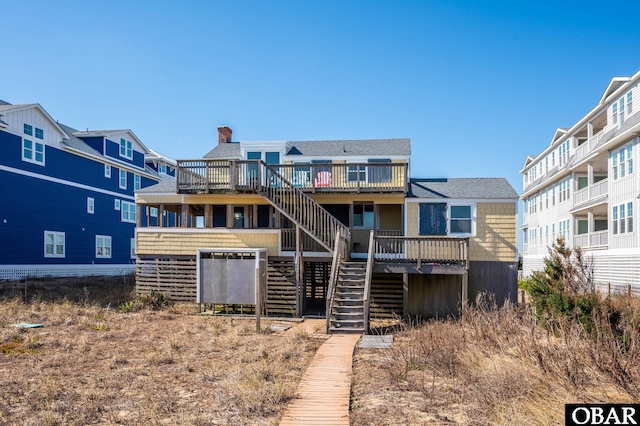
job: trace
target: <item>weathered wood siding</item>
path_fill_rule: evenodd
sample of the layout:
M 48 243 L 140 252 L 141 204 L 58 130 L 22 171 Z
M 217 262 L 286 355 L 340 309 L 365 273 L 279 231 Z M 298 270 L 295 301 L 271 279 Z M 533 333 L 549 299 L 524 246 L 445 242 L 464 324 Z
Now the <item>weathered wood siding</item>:
M 409 276 L 408 301 L 408 313 L 410 317 L 431 318 L 438 317 L 442 318 L 453 315 L 458 315 L 461 301 L 462 283 L 462 277 L 459 275 L 423 275 L 413 274 Z
M 195 255 L 198 248 L 268 248 L 268 255 L 274 256 L 279 254 L 279 240 L 280 234 L 278 230 L 261 229 L 257 230 L 209 229 L 151 228 L 137 229 L 136 238 L 136 248 L 138 256 L 185 255 Z
M 469 301 L 473 302 L 480 293 L 492 294 L 495 298 L 496 302 L 501 305 L 507 300 L 515 304 L 517 300 L 517 262 L 485 261 L 471 261 L 469 267 Z

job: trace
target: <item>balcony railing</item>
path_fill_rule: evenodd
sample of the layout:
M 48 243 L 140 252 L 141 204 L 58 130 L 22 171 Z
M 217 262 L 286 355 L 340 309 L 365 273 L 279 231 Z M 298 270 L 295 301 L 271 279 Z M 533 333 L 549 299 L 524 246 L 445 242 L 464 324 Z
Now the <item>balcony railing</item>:
M 584 248 L 595 248 L 604 247 L 608 246 L 608 230 L 603 230 L 605 231 L 600 231 L 586 234 L 582 234 L 574 236 L 574 246 Z
M 580 190 L 574 193 L 573 202 L 574 206 L 576 206 L 594 199 L 603 195 L 608 194 L 608 181 L 609 180 L 605 179 L 598 182 Z
M 453 265 L 468 268 L 469 256 L 469 238 L 425 237 L 408 237 L 386 236 L 375 236 L 375 260 L 378 262 L 386 262 L 415 263 L 419 269 L 424 265 Z
M 328 164 L 295 164 L 271 165 L 280 175 L 302 191 L 309 192 L 407 192 L 408 176 L 408 163 L 368 163 Z M 203 193 L 242 190 L 254 186 L 248 184 L 264 178 L 259 172 L 259 162 L 242 160 L 179 160 L 177 166 L 177 193 Z

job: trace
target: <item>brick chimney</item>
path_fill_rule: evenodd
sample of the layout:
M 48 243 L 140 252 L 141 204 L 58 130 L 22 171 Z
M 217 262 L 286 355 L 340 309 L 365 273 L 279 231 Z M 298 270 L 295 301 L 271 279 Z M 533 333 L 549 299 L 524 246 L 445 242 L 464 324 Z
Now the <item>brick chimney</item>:
M 220 126 L 222 127 L 218 127 L 218 144 L 231 143 L 232 141 L 232 131 L 229 127 L 225 126 Z

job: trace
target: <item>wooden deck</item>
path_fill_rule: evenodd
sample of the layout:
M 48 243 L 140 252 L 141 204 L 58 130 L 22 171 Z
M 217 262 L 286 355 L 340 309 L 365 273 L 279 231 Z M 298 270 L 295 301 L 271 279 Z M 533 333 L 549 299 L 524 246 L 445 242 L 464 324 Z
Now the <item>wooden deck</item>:
M 353 349 L 361 336 L 357 334 L 335 334 L 330 337 L 318 350 L 311 364 L 305 373 L 298 387 L 295 399 L 291 401 L 280 423 L 281 426 L 313 425 L 331 426 L 336 425 L 349 426 L 349 412 Z

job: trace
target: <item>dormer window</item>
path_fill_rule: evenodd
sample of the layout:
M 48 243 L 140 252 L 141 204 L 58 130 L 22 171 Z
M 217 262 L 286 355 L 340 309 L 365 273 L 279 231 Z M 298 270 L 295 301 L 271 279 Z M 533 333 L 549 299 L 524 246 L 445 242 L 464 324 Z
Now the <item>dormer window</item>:
M 121 157 L 126 157 L 124 158 L 132 159 L 132 142 L 121 138 L 120 143 L 120 148 L 119 153 Z
M 160 173 L 164 173 L 165 174 L 167 173 L 167 169 L 165 164 L 159 164 L 159 168 L 158 169 Z

